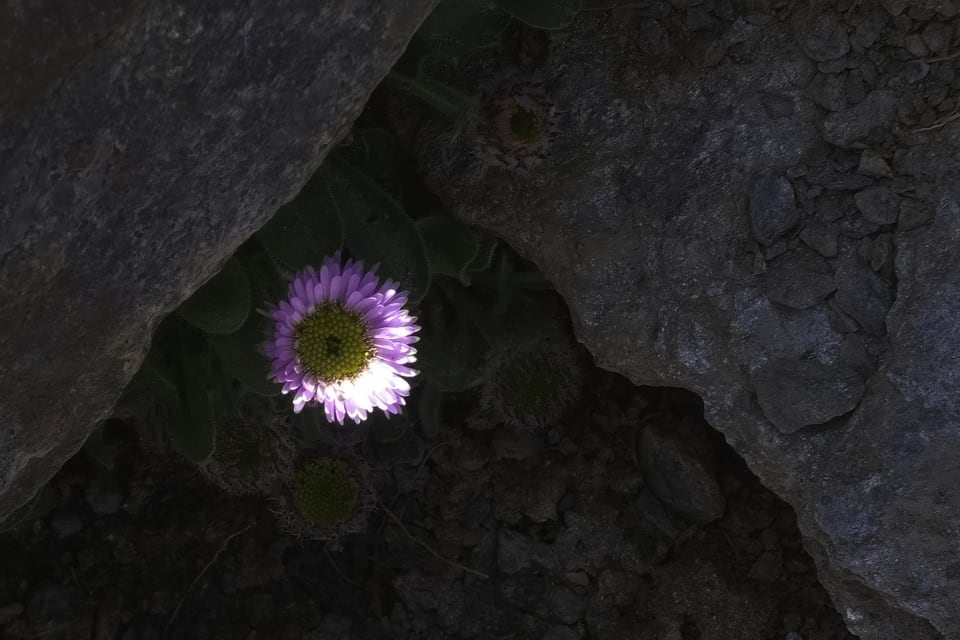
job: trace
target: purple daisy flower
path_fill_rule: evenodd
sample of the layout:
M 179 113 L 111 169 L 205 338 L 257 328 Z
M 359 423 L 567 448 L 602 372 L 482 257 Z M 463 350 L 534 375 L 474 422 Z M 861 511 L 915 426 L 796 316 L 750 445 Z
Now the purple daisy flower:
M 322 404 L 328 421 L 342 423 L 348 417 L 359 424 L 376 407 L 389 414 L 399 414 L 410 391 L 406 378 L 418 374 L 408 366 L 416 361 L 415 334 L 420 328 L 406 309 L 408 293 L 398 290 L 398 284 L 388 279 L 381 285 L 374 269 L 366 271 L 362 262 L 349 260 L 343 265 L 339 252 L 325 260 L 318 272 L 309 266 L 294 276 L 288 291 L 288 297 L 270 312 L 276 324 L 273 335 L 264 348 L 272 362 L 272 379 L 281 384 L 283 394 L 293 393 L 294 411 L 298 413 L 309 403 Z

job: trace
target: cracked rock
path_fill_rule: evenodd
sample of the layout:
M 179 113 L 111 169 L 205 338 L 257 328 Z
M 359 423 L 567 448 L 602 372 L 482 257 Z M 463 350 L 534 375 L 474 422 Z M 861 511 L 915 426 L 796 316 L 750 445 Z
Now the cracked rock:
M 755 238 L 764 245 L 770 245 L 778 238 L 798 223 L 800 218 L 796 205 L 793 187 L 787 179 L 781 176 L 767 175 L 760 178 L 755 184 L 750 197 L 750 210 L 752 227 Z
M 808 246 L 816 251 L 824 257 L 835 257 L 838 253 L 838 241 L 835 233 L 831 231 L 823 224 L 816 222 L 812 222 L 807 224 L 801 232 L 799 237 Z
M 847 314 L 856 320 L 863 329 L 874 335 L 882 335 L 885 331 L 886 316 L 893 303 L 893 295 L 890 285 L 867 264 L 856 258 L 851 257 L 841 261 L 838 265 L 836 277 L 837 281 L 837 291 L 835 299 L 840 308 Z
M 862 153 L 858 167 L 858 173 L 870 176 L 888 178 L 893 178 L 893 173 L 889 165 L 886 160 L 873 150 L 867 149 Z
M 791 251 L 769 264 L 764 277 L 767 298 L 774 302 L 798 309 L 811 307 L 827 297 L 836 289 L 833 272 L 829 262 L 812 250 L 801 247 L 796 250 Z
M 831 11 L 824 11 L 822 7 L 811 7 L 805 11 L 799 11 L 794 14 L 793 23 L 794 30 L 798 43 L 806 55 L 819 62 L 831 61 L 840 58 L 850 50 L 850 45 L 845 27 L 841 23 L 839 15 Z
M 827 141 L 838 146 L 848 146 L 867 135 L 872 129 L 889 124 L 893 119 L 896 112 L 896 98 L 892 91 L 885 90 L 876 90 L 868 94 L 861 103 L 846 109 L 830 114 L 824 122 L 823 129 L 824 136 Z
M 906 199 L 901 202 L 897 230 L 900 231 L 909 231 L 920 227 L 930 222 L 933 216 L 933 208 L 923 201 L 917 200 Z
M 753 372 L 751 376 L 761 408 L 777 429 L 784 433 L 793 433 L 807 426 L 818 425 L 845 414 L 854 409 L 862 396 L 865 388 L 864 382 L 854 370 L 841 365 L 827 365 L 812 361 L 779 359 L 770 361 Z

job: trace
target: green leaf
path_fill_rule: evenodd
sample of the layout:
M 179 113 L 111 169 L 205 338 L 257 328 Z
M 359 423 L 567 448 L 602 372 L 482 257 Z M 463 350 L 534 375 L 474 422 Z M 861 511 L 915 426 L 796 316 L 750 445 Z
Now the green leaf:
M 256 238 L 273 257 L 292 269 L 299 269 L 308 264 L 317 265 L 325 258 L 341 248 L 343 240 L 343 229 L 336 210 L 328 206 L 320 176 L 321 168 L 310 180 L 301 192 L 292 201 L 281 207 L 271 220 L 256 234 Z
M 155 334 L 151 348 L 139 370 L 124 390 L 111 415 L 130 420 L 140 428 L 142 438 L 152 442 L 157 446 L 164 446 L 169 424 L 181 420 L 180 399 L 176 384 L 176 373 L 168 364 L 168 354 L 176 354 L 177 346 L 176 328 L 184 322 L 172 315 L 163 321 Z
M 433 52 L 430 57 L 449 59 L 465 53 L 496 45 L 500 43 L 502 33 L 510 22 L 510 16 L 497 7 L 493 2 L 482 0 L 442 0 L 422 24 L 417 34 Z
M 454 120 L 460 120 L 467 114 L 474 112 L 479 104 L 479 100 L 475 97 L 465 94 L 442 82 L 422 74 L 415 77 L 403 74 L 396 70 L 391 70 L 386 77 L 401 90 L 421 100 L 435 109 L 442 114 Z
M 435 331 L 429 338 L 418 343 L 418 356 L 417 365 L 426 380 L 440 391 L 455 392 L 465 390 L 479 385 L 485 377 L 485 361 L 489 347 L 487 342 L 475 324 L 468 319 L 460 317 L 454 326 L 445 331 Z
M 480 236 L 478 251 L 476 256 L 467 267 L 467 270 L 474 273 L 487 270 L 492 265 L 495 254 L 498 247 L 498 240 L 493 236 L 485 233 Z
M 348 146 L 338 149 L 338 154 L 353 166 L 359 169 L 379 184 L 392 193 L 398 190 L 394 188 L 398 180 L 401 169 L 409 160 L 400 145 L 399 141 L 388 131 L 379 127 L 371 127 L 353 131 L 352 141 Z
M 197 328 L 212 334 L 222 334 L 234 332 L 241 327 L 249 314 L 251 301 L 250 286 L 245 272 L 239 261 L 231 257 L 220 271 L 209 280 L 177 309 L 181 316 Z
M 276 264 L 269 253 L 255 238 L 251 238 L 239 248 L 236 257 L 241 263 L 247 274 L 250 284 L 252 303 L 254 308 L 263 307 L 270 304 L 274 304 L 286 294 L 287 284 L 281 276 Z M 251 312 L 248 322 L 255 314 Z
M 198 354 L 182 354 L 177 373 L 177 385 L 181 403 L 180 419 L 172 421 L 168 426 L 168 433 L 174 445 L 187 459 L 198 464 L 206 460 L 214 452 L 216 431 L 207 383 L 199 374 Z
M 519 20 L 535 28 L 549 30 L 560 29 L 570 24 L 582 8 L 582 0 L 495 0 L 496 4 Z
M 229 335 L 211 336 L 211 342 L 215 351 L 222 361 L 225 374 L 240 381 L 252 391 L 260 395 L 271 396 L 280 393 L 281 386 L 269 380 L 270 366 L 269 360 L 262 350 L 262 345 L 266 340 L 270 322 L 258 314 L 251 314 L 250 318 L 239 331 Z
M 422 237 L 432 271 L 458 279 L 465 284 L 470 283 L 466 272 L 477 256 L 480 249 L 479 234 L 473 229 L 447 216 L 435 215 L 416 220 Z
M 422 239 L 415 224 L 397 202 L 384 192 L 368 177 L 337 157 L 329 157 L 321 169 L 329 205 L 336 209 L 343 223 L 346 244 L 355 256 L 371 264 L 379 262 L 383 273 L 398 280 L 409 293 L 409 300 L 415 304 L 424 296 L 430 285 L 431 274 Z
M 489 301 L 478 297 L 475 290 L 467 289 L 441 277 L 436 279 L 437 287 L 445 296 L 456 312 L 456 316 L 461 323 L 468 323 L 476 329 L 486 345 L 498 344 L 505 330 L 509 332 L 510 328 L 502 327 L 495 316 L 500 315 L 492 312 Z

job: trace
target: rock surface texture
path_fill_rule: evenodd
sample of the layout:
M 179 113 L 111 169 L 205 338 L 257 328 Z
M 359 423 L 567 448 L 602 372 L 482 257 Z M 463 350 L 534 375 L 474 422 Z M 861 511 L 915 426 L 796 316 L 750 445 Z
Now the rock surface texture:
M 192 3 L 173 1 L 88 2 L 75 6 L 44 0 L 33 3 L 4 3 L 0 13 L 0 283 L 0 517 L 26 501 L 77 450 L 138 367 L 155 323 L 207 279 L 236 247 L 297 192 L 359 112 L 369 94 L 397 58 L 433 2 L 429 0 L 385 3 L 369 0 Z
M 420 163 L 432 184 L 465 219 L 500 233 L 551 277 L 569 304 L 579 336 L 602 366 L 626 374 L 634 383 L 686 387 L 703 397 L 707 416 L 765 483 L 792 504 L 823 580 L 852 632 L 867 640 L 960 638 L 960 295 L 960 65 L 956 1 L 931 2 L 707 3 L 713 10 L 677 8 L 684 3 L 632 3 L 630 8 L 584 12 L 569 30 L 555 34 L 545 64 L 525 76 L 540 77 L 560 113 L 549 158 L 525 173 L 483 165 L 477 138 L 421 134 Z M 466 65 L 487 86 L 496 85 L 484 65 Z

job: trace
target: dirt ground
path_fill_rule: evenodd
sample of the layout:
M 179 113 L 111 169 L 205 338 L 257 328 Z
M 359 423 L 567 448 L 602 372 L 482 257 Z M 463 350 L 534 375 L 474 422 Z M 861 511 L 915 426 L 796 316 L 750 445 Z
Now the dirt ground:
M 699 400 L 683 391 L 634 387 L 617 375 L 593 369 L 584 383 L 583 401 L 543 433 L 498 425 L 484 419 L 473 393 L 455 395 L 444 404 L 440 431 L 427 438 L 413 421 L 375 424 L 347 435 L 372 466 L 379 503 L 362 532 L 334 542 L 299 540 L 281 530 L 269 499 L 229 497 L 174 454 L 145 453 L 128 426 L 111 423 L 109 436 L 124 443 L 112 472 L 82 452 L 56 476 L 27 520 L 0 536 L 0 636 L 11 639 L 158 640 L 168 638 L 345 640 L 351 638 L 572 640 L 576 639 L 837 640 L 850 637 L 822 587 L 801 542 L 792 509 L 766 490 L 718 435 L 699 418 Z

